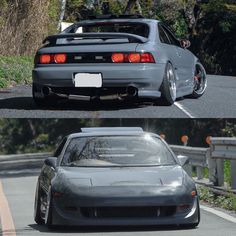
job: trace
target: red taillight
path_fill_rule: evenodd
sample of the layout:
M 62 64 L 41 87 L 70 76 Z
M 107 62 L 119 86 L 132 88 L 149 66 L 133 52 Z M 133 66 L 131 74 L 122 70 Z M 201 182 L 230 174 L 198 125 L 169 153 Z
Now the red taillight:
M 51 55 L 47 54 L 43 54 L 42 56 L 41 54 L 39 60 L 40 64 L 49 64 L 51 61 Z
M 54 57 L 54 62 L 58 64 L 62 64 L 66 62 L 67 58 L 67 55 L 65 54 L 55 54 Z
M 141 55 L 138 53 L 132 53 L 128 55 L 128 59 L 130 63 L 140 63 L 141 59 Z
M 142 53 L 141 56 L 141 63 L 155 63 L 155 61 L 153 55 L 149 53 Z
M 123 63 L 125 60 L 125 55 L 122 53 L 113 53 L 112 56 L 112 61 L 115 63 Z
M 152 54 L 150 53 L 113 53 L 112 56 L 112 62 L 115 63 L 155 63 L 155 60 Z

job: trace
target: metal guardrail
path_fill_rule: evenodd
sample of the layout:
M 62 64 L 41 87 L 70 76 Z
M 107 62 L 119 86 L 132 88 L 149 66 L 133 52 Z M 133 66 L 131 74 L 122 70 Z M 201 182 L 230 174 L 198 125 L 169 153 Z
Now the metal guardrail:
M 215 186 L 224 186 L 224 160 L 231 160 L 231 185 L 232 189 L 236 189 L 236 138 L 212 138 L 210 148 L 203 148 L 171 145 L 173 152 L 177 155 L 181 155 L 188 156 L 190 160 L 189 166 L 185 166 L 185 170 L 192 176 L 192 167 L 196 167 L 198 180 L 203 179 L 203 169 L 208 167 L 209 171 L 209 181 Z M 0 156 L 0 172 L 3 171 L 20 169 L 35 168 L 40 168 L 43 164 L 44 159 L 51 155 L 51 153 L 36 153 L 30 154 L 10 155 Z
M 213 137 L 215 138 L 211 138 L 210 155 L 212 164 L 214 165 L 214 159 L 216 163 L 216 165 L 217 185 L 221 186 L 224 185 L 224 160 L 230 160 L 231 164 L 231 187 L 232 189 L 236 189 L 236 138 L 225 138 Z
M 22 154 L 6 155 L 1 155 L 0 158 L 0 171 L 16 170 L 21 169 L 29 169 L 38 168 L 42 166 L 45 158 L 46 158 L 51 155 L 49 154 L 51 153 L 30 153 L 26 154 Z

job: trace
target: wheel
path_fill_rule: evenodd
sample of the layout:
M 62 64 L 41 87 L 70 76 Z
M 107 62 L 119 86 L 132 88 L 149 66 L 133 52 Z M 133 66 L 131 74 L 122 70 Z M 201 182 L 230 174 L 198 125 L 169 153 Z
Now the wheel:
M 44 224 L 44 221 L 42 217 L 41 206 L 41 192 L 40 187 L 38 182 L 37 184 L 35 196 L 34 211 L 34 219 L 36 223 L 41 225 Z
M 166 66 L 165 73 L 163 81 L 161 88 L 161 100 L 162 104 L 171 106 L 175 101 L 176 99 L 176 90 L 177 92 L 176 85 L 176 80 L 174 70 L 172 64 L 168 62 Z
M 32 89 L 32 93 L 33 99 L 35 103 L 38 107 L 42 107 L 53 106 L 57 104 L 57 100 L 55 96 L 43 96 L 41 97 L 37 96 L 37 93 L 41 93 L 42 92 L 38 90 L 40 89 L 34 84 L 33 83 Z
M 53 227 L 52 222 L 52 198 L 51 189 L 50 187 L 47 195 L 47 196 L 46 212 L 45 213 L 45 224 L 48 228 L 52 228 Z
M 194 81 L 194 86 L 193 93 L 189 96 L 192 98 L 197 98 L 201 97 L 204 93 L 207 87 L 207 83 L 206 72 L 202 64 L 198 62 L 197 62 L 195 70 Z

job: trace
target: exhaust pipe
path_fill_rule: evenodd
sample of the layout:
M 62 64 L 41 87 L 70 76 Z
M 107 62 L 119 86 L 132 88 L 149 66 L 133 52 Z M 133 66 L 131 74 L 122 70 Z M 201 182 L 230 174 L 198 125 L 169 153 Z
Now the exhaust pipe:
M 126 91 L 129 96 L 133 96 L 133 97 L 137 95 L 138 93 L 138 89 L 132 86 L 128 86 L 130 87 L 127 87 Z
M 53 93 L 50 87 L 43 87 L 42 90 L 43 94 L 46 96 L 52 95 Z
M 42 92 L 45 97 L 50 96 L 57 96 L 63 98 L 67 98 L 68 100 L 69 96 L 70 95 L 65 94 L 61 94 L 53 92 L 51 88 L 46 86 L 42 88 Z

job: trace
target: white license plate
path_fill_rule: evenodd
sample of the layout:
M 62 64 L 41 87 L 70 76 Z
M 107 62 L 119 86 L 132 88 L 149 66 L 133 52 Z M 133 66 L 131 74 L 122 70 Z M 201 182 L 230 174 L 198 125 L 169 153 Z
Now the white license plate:
M 101 88 L 102 86 L 102 74 L 100 73 L 76 73 L 74 77 L 74 81 L 75 87 L 86 87 Z

